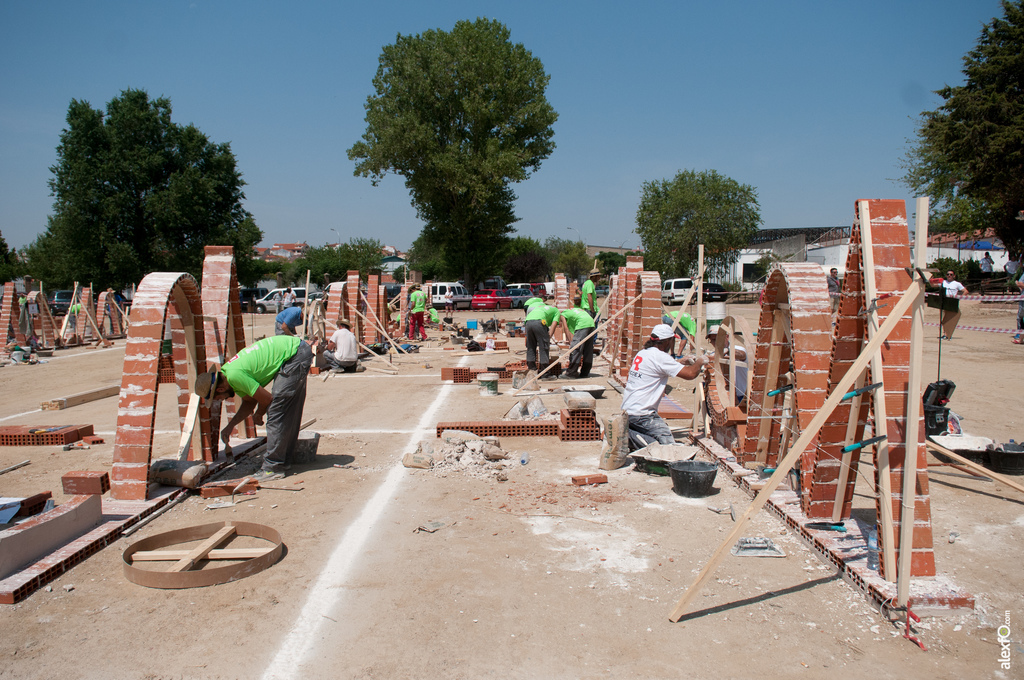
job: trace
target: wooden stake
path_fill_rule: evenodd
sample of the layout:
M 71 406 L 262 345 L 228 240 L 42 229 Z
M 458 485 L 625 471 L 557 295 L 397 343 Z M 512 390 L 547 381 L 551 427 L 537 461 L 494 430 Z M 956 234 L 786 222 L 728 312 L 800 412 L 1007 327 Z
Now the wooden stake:
M 302 309 L 303 314 L 302 319 L 302 324 L 303 332 L 302 339 L 305 340 L 307 336 L 306 322 L 307 314 L 307 309 L 309 304 L 310 294 L 310 270 L 307 268 L 307 273 L 305 289 L 305 298 L 303 302 Z
M 695 351 L 699 353 L 703 346 L 706 333 L 705 325 L 705 320 L 703 314 L 703 295 L 702 284 L 704 273 L 704 244 L 698 244 L 698 273 L 697 278 L 694 282 L 697 293 L 697 317 L 696 322 L 697 336 L 694 340 L 695 344 Z M 699 421 L 699 414 L 700 404 L 698 400 L 699 396 L 695 391 L 694 400 L 693 418 L 691 422 L 691 431 L 696 432 Z
M 76 303 L 78 295 L 78 283 L 77 280 L 74 284 L 73 293 L 68 309 L 64 317 L 58 338 L 63 342 L 65 333 L 71 313 L 71 309 Z
M 771 414 L 774 408 L 775 395 L 767 395 L 777 387 L 779 372 L 779 365 L 781 361 L 782 347 L 781 343 L 785 333 L 785 327 L 778 309 L 773 319 L 768 362 L 766 368 L 765 395 L 762 405 L 762 414 L 759 426 L 758 440 L 755 460 L 762 463 L 766 463 L 772 422 Z M 748 351 L 748 360 L 753 367 L 753 362 Z
M 386 331 L 386 330 L 377 326 L 357 309 L 354 305 L 351 311 L 353 311 L 374 328 L 382 333 L 385 337 L 398 352 L 402 354 L 410 354 L 401 348 L 391 337 Z
M 886 581 L 894 581 L 896 576 L 895 533 L 892 512 L 892 498 L 888 440 L 882 440 L 877 446 L 875 454 L 881 525 L 879 529 L 879 537 L 882 548 L 882 563 Z M 877 298 L 877 286 L 875 277 L 871 223 L 868 201 L 862 200 L 859 204 L 861 231 L 862 263 L 865 303 L 869 309 L 866 320 L 867 333 L 869 341 L 877 331 L 878 321 L 877 311 L 872 310 L 873 303 Z M 885 435 L 888 426 L 884 384 L 872 392 L 874 435 Z M 884 383 L 884 368 L 880 350 L 875 353 L 870 363 L 872 380 Z
M 922 395 L 921 391 L 923 342 L 923 319 L 924 309 L 923 298 L 919 298 L 911 308 L 912 320 L 910 343 L 910 360 L 907 387 L 906 434 L 901 506 L 900 549 L 897 584 L 897 602 L 899 606 L 906 606 L 909 598 L 917 483 L 917 468 L 920 437 L 919 417 L 922 407 Z M 928 197 L 918 197 L 916 203 L 915 244 L 914 250 L 912 278 L 923 294 L 925 282 L 918 271 L 926 266 L 926 247 L 928 231 L 928 219 L 929 201 Z
M 811 442 L 851 385 L 871 360 L 874 354 L 895 327 L 903 314 L 920 295 L 920 291 L 916 284 L 906 291 L 882 326 L 869 342 L 818 412 L 813 418 L 778 466 L 766 484 L 754 499 L 742 517 L 738 519 L 729 535 L 711 557 L 694 582 L 677 603 L 669 618 L 674 622 L 682 618 L 686 608 L 723 558 L 727 550 L 740 537 L 751 517 L 762 509 L 770 496 L 783 480 L 806 448 Z
M 188 453 L 196 423 L 197 423 L 199 414 L 200 398 L 198 394 L 191 393 L 179 443 L 178 458 L 180 461 L 187 460 Z
M 843 506 L 845 499 L 846 487 L 853 472 L 851 468 L 854 451 L 844 452 L 838 478 L 832 520 L 834 522 L 840 522 L 842 518 Z M 863 393 L 853 396 L 851 404 L 851 410 L 844 441 L 845 445 L 854 443 L 855 436 L 862 404 Z M 865 372 L 861 372 L 855 383 L 856 390 L 863 387 L 866 379 Z

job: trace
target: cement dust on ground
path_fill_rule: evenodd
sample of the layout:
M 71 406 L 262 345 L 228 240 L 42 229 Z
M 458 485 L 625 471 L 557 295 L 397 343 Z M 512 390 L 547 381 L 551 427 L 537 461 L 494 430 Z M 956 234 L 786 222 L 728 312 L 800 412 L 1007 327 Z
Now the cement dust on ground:
M 309 379 L 305 416 L 322 435 L 317 463 L 298 467 L 274 486 L 300 491 L 264 489 L 226 509 L 207 510 L 208 502 L 193 496 L 141 530 L 88 558 L 20 604 L 1 608 L 0 678 L 257 678 L 264 674 L 297 624 L 303 625 L 304 652 L 284 660 L 283 678 L 539 678 L 818 677 L 1020 678 L 1024 599 L 1020 586 L 1024 559 L 1024 495 L 947 468 L 932 468 L 930 491 L 936 558 L 940 575 L 977 596 L 977 611 L 924 619 L 917 632 L 930 651 L 913 646 L 773 517 L 761 512 L 745 534 L 771 537 L 786 558 L 726 558 L 697 599 L 696 614 L 672 624 L 667 615 L 733 525 L 729 515 L 708 511 L 733 503 L 740 512 L 750 500 L 719 474 L 714 495 L 702 500 L 675 496 L 669 480 L 623 469 L 609 473 L 606 486 L 573 487 L 570 476 L 596 472 L 600 442 L 561 443 L 554 437 L 504 438 L 500 446 L 512 455 L 502 483 L 494 475 L 398 469 L 403 454 L 415 448 L 417 424 L 435 401 L 434 421 L 499 419 L 515 402 L 504 384 L 498 397 L 481 396 L 477 385 L 443 387 L 438 375 L 444 365 L 492 366 L 520 356 L 524 340 L 511 339 L 512 355 L 458 357 L 427 346 L 418 354 L 392 357 L 398 376 L 374 372 Z M 62 503 L 60 476 L 70 470 L 110 469 L 118 400 L 111 398 L 60 411 L 37 411 L 40 401 L 120 382 L 124 342 L 114 350 L 64 350 L 45 365 L 0 368 L 0 416 L 7 425 L 91 423 L 107 442 L 86 451 L 61 452 L 57 447 L 0 448 L 0 469 L 29 458 L 33 463 L 0 477 L 0 496 L 23 496 L 50 489 Z M 268 524 L 283 535 L 287 553 L 276 566 L 237 582 L 196 590 L 162 591 L 130 584 L 121 573 L 121 552 L 138 538 L 227 518 Z M 958 384 L 952 403 L 967 432 L 1003 441 L 1024 439 L 1021 386 L 1024 351 L 1005 335 L 960 330 L 943 348 L 941 376 Z M 165 384 L 160 390 L 154 456 L 174 456 L 178 424 L 174 387 Z M 1015 308 L 965 302 L 962 325 L 1012 327 Z M 1000 671 L 995 628 L 1008 619 L 1014 637 L 1012 671 Z M 930 337 L 925 344 L 925 383 L 935 380 L 938 342 Z M 366 537 L 356 554 L 333 556 L 350 531 Z M 617 410 L 621 398 L 610 388 L 597 403 L 601 418 Z M 348 566 L 321 589 L 320 574 L 339 557 Z M 311 597 L 330 605 L 312 621 L 300 619 Z M 272 332 L 272 315 L 245 319 L 258 335 Z M 728 311 L 755 320 L 757 308 L 738 304 Z M 687 406 L 693 395 L 680 381 L 673 396 Z M 590 383 L 605 383 L 608 368 L 600 361 Z M 871 507 L 866 489 L 858 487 L 858 507 Z M 417 529 L 431 521 L 444 524 L 432 533 Z M 371 505 L 380 509 L 370 524 L 362 524 Z M 560 397 L 548 396 L 548 409 L 560 408 Z M 480 313 L 459 312 L 459 319 L 484 317 Z M 529 451 L 528 465 L 513 463 Z M 522 318 L 519 310 L 498 317 Z

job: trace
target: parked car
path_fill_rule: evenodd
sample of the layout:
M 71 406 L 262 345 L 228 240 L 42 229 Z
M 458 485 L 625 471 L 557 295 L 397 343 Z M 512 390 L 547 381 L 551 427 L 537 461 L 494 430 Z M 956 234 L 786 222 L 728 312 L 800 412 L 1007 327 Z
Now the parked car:
M 386 283 L 384 284 L 385 291 L 384 291 L 387 302 L 389 303 L 401 294 L 402 285 L 398 283 Z
M 548 295 L 547 288 L 545 283 L 534 283 L 530 284 L 532 289 L 535 296 L 542 298 L 542 299 Z
M 691 278 L 677 278 L 665 280 L 662 285 L 661 296 L 663 304 L 681 304 L 686 297 L 689 291 L 693 286 L 693 282 Z
M 502 277 L 487 277 L 483 282 L 478 284 L 478 291 L 490 289 L 504 289 L 508 287 Z
M 488 309 L 492 310 L 505 309 L 510 309 L 512 305 L 512 298 L 510 298 L 505 290 L 493 289 L 482 289 L 473 295 L 470 309 Z
M 535 296 L 532 289 L 528 287 L 509 287 L 506 292 L 512 301 L 512 308 L 522 308 L 524 304 L 525 300 Z
M 67 314 L 73 295 L 73 290 L 56 290 L 51 292 L 47 297 L 47 305 L 52 315 L 57 316 L 63 316 Z
M 706 282 L 701 285 L 704 302 L 722 302 L 726 301 L 728 293 L 727 289 L 723 285 L 716 283 Z
M 254 307 L 254 302 L 259 299 L 267 295 L 269 291 L 264 287 L 258 287 L 256 288 L 243 288 L 239 290 L 240 296 L 241 308 L 242 312 L 247 312 Z
M 597 297 L 605 297 L 609 294 L 610 290 L 609 286 L 605 285 L 599 285 L 595 287 L 595 293 Z
M 463 285 L 457 282 L 438 282 L 431 284 L 429 293 L 431 305 L 435 308 L 443 310 L 445 305 L 445 295 L 450 289 L 453 293 L 453 302 L 455 309 L 470 309 L 473 297 Z
M 255 300 L 255 308 L 256 312 L 261 314 L 269 312 L 277 312 L 277 302 L 274 295 L 280 294 L 283 298 L 286 288 L 275 288 L 261 298 Z M 293 287 L 292 291 L 296 297 L 296 304 L 300 306 L 304 305 L 306 296 L 306 289 Z

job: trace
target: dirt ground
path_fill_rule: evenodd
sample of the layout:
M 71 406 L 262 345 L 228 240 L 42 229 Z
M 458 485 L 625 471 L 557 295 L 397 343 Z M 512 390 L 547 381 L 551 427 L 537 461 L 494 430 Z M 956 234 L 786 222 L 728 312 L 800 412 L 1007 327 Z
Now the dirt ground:
M 670 480 L 624 468 L 610 473 L 607 486 L 571 487 L 571 475 L 596 472 L 600 442 L 560 443 L 555 437 L 505 438 L 500 445 L 517 460 L 528 451 L 529 464 L 509 463 L 505 481 L 473 469 L 439 471 L 405 469 L 400 457 L 433 433 L 437 421 L 499 419 L 514 403 L 509 385 L 496 397 L 481 396 L 476 385 L 442 385 L 440 367 L 501 365 L 523 349 L 523 339 L 512 339 L 512 355 L 456 357 L 435 347 L 396 360 L 397 377 L 374 371 L 309 380 L 305 416 L 322 435 L 317 462 L 299 467 L 277 485 L 295 490 L 262 490 L 230 509 L 206 509 L 207 502 L 194 495 L 132 535 L 95 554 L 19 604 L 0 608 L 0 678 L 643 678 L 713 677 L 996 678 L 1024 677 L 1020 631 L 1024 629 L 1024 493 L 943 467 L 931 469 L 933 537 L 939 574 L 976 596 L 978 608 L 925 619 L 917 629 L 927 653 L 906 640 L 866 600 L 771 516 L 761 512 L 746 535 L 770 536 L 786 553 L 785 559 L 727 557 L 699 597 L 694 614 L 670 624 L 669 612 L 732 526 L 731 518 L 707 510 L 733 503 L 741 511 L 750 500 L 720 473 L 712 497 L 688 500 L 673 493 Z M 51 447 L 0 447 L 0 469 L 28 459 L 32 464 L 0 476 L 0 496 L 25 496 L 49 489 L 62 502 L 60 477 L 65 471 L 110 469 L 118 400 L 110 398 L 61 411 L 37 411 L 40 401 L 120 382 L 124 341 L 112 349 L 63 350 L 46 364 L 0 368 L 0 425 L 92 424 L 108 443 L 70 453 Z M 230 519 L 267 524 L 284 536 L 286 555 L 268 570 L 233 583 L 192 590 L 155 590 L 132 584 L 123 576 L 121 552 L 138 539 L 178 528 Z M 1020 388 L 1024 351 L 1004 334 L 961 331 L 943 346 L 942 375 L 958 385 L 951 406 L 962 417 L 965 431 L 1001 442 L 1024 439 L 1024 399 Z M 174 387 L 164 384 L 159 397 L 155 457 L 173 456 L 178 435 Z M 1015 308 L 964 302 L 963 325 L 1012 327 Z M 938 329 L 927 327 L 925 384 L 936 378 Z M 1011 631 L 1011 670 L 1000 670 L 996 627 L 1007 624 Z M 610 387 L 597 405 L 601 417 L 617 410 L 621 397 Z M 257 336 L 270 332 L 272 316 L 245 318 Z M 734 305 L 729 312 L 756 319 L 755 305 Z M 673 396 L 687 405 L 692 387 L 680 382 Z M 606 384 L 607 366 L 599 361 L 593 383 Z M 432 534 L 415 529 L 431 520 L 446 525 Z M 561 397 L 544 397 L 549 410 L 561 408 Z M 858 487 L 859 503 L 872 504 L 867 489 Z M 480 313 L 459 312 L 459 318 L 482 318 Z M 521 319 L 519 310 L 499 316 Z

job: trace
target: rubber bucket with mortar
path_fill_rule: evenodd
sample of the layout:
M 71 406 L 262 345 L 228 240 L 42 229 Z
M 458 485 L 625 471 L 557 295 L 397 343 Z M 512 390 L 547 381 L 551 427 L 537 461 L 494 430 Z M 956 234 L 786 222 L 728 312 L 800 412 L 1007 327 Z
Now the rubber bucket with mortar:
M 706 323 L 707 333 L 716 332 L 721 323 L 727 315 L 726 304 L 723 302 L 706 302 Z
M 701 497 L 710 495 L 717 472 L 717 465 L 709 462 L 692 460 L 676 461 L 669 465 L 669 470 L 673 483 L 673 489 L 677 494 L 687 497 Z
M 494 396 L 498 395 L 498 384 L 500 376 L 496 373 L 483 373 L 476 375 L 481 387 L 480 392 L 480 396 Z

